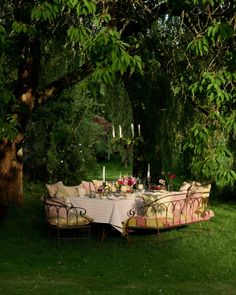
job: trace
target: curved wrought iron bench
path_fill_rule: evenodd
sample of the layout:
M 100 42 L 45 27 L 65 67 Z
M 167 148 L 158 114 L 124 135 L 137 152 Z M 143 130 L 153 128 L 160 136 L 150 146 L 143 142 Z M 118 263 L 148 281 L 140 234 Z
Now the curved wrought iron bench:
M 68 204 L 55 198 L 44 197 L 43 199 L 44 203 L 46 222 L 48 226 L 49 231 L 49 235 L 57 238 L 58 239 L 90 239 L 90 233 L 92 218 L 86 215 L 86 211 L 85 208 L 73 206 L 72 204 Z
M 124 235 L 128 240 L 129 233 L 134 231 L 138 229 L 149 230 L 157 230 L 158 234 L 162 229 L 168 229 L 182 227 L 186 225 L 207 221 L 214 216 L 213 211 L 209 209 L 208 204 L 208 195 L 206 198 L 206 192 L 202 192 L 198 193 L 190 194 L 187 192 L 176 192 L 174 193 L 168 192 L 162 197 L 153 195 L 149 198 L 144 199 L 143 212 L 141 215 L 136 209 L 131 209 L 129 213 L 129 218 L 125 221 L 124 226 Z

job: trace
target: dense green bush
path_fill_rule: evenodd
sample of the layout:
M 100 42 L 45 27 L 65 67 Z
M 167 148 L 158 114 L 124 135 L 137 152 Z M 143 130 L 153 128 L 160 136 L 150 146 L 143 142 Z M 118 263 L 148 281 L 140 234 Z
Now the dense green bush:
M 25 142 L 25 172 L 30 178 L 34 178 L 52 182 L 62 180 L 68 184 L 75 184 L 81 181 L 91 169 L 96 170 L 96 165 L 97 155 L 105 154 L 107 145 L 106 142 L 106 132 L 101 126 L 93 121 L 94 116 L 101 112 L 101 106 L 96 103 L 93 99 L 83 96 L 76 100 L 71 98 L 72 93 L 66 93 L 62 99 L 56 102 L 50 102 L 33 115 L 27 132 Z

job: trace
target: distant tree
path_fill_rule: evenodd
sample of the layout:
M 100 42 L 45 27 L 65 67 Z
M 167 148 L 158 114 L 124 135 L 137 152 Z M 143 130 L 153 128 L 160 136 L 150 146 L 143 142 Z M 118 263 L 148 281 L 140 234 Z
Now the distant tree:
M 147 1 L 145 10 L 137 16 L 135 30 L 128 30 L 129 37 L 138 40 L 139 47 L 134 51 L 142 57 L 144 76 L 136 74 L 124 80 L 127 89 L 132 103 L 135 123 L 142 121 L 144 142 L 135 151 L 137 160 L 134 165 L 135 172 L 145 176 L 148 162 L 152 162 L 154 178 L 163 168 L 166 172 L 174 167 L 189 177 L 193 177 L 207 181 L 216 182 L 218 186 L 233 185 L 236 179 L 235 166 L 235 153 L 236 115 L 235 110 L 236 96 L 235 87 L 236 81 L 235 20 L 236 6 L 235 1 L 211 0 L 194 0 L 190 1 Z M 151 14 L 147 22 L 143 21 Z M 154 5 L 152 10 L 147 8 Z M 145 12 L 147 17 L 142 18 Z
M 23 149 L 24 151 L 24 173 L 29 180 L 38 180 L 46 182 L 55 182 L 63 180 L 64 183 L 73 185 L 79 183 L 86 178 L 88 172 L 95 171 L 97 158 L 103 154 L 107 155 L 108 151 L 105 143 L 107 131 L 98 119 L 98 115 L 101 111 L 102 107 L 95 100 L 88 96 L 82 95 L 78 98 L 79 93 L 74 88 L 64 92 L 58 100 L 52 100 L 36 111 L 32 115 L 26 131 Z
M 236 122 L 236 52 L 235 48 L 236 18 L 236 1 L 207 0 L 195 1 L 186 2 L 189 6 L 182 10 L 181 16 L 175 41 L 177 45 L 174 51 L 169 64 L 172 90 L 174 95 L 172 102 L 174 107 L 170 113 L 170 117 L 182 120 L 182 124 L 177 125 L 177 121 L 172 125 L 176 133 L 175 150 L 179 150 L 187 157 L 188 161 L 184 168 L 190 171 L 196 178 L 214 182 L 219 186 L 234 185 L 236 178 L 235 148 Z M 181 127 L 184 132 L 181 133 Z

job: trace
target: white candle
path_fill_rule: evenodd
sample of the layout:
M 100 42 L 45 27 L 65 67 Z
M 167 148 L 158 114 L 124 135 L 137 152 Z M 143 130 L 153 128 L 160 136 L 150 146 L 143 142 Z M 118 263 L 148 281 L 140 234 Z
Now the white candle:
M 105 166 L 103 166 L 103 182 L 105 182 Z
M 115 137 L 115 129 L 113 124 L 112 126 L 112 135 L 114 139 Z
M 132 138 L 134 138 L 134 125 L 135 124 L 131 123 L 131 130 Z
M 140 138 L 141 134 L 140 123 L 139 125 L 138 123 L 138 135 Z
M 122 136 L 122 128 L 120 124 L 119 126 L 119 133 L 120 139 Z
M 139 183 L 141 184 L 138 184 L 138 188 L 139 190 L 143 190 L 144 189 L 143 184 Z
M 150 164 L 148 164 L 147 177 L 148 178 L 150 178 Z

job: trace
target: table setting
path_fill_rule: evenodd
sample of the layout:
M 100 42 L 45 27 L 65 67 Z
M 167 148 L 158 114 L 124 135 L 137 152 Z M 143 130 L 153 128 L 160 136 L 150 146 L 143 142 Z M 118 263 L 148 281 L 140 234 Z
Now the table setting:
M 123 222 L 128 218 L 130 210 L 134 209 L 137 211 L 143 209 L 144 199 L 150 196 L 157 199 L 163 195 L 163 191 L 151 190 L 152 186 L 145 187 L 144 183 L 141 182 L 139 178 L 132 176 L 119 176 L 115 181 L 106 181 L 106 169 L 103 165 L 102 172 L 102 180 L 82 181 L 78 186 L 66 186 L 61 182 L 47 186 L 50 195 L 51 190 L 51 197 L 66 199 L 66 203 L 73 206 L 79 206 L 85 208 L 86 214 L 92 218 L 95 223 L 102 223 L 109 224 L 121 232 L 123 232 Z M 147 179 L 150 179 L 150 165 L 149 163 L 147 173 Z

